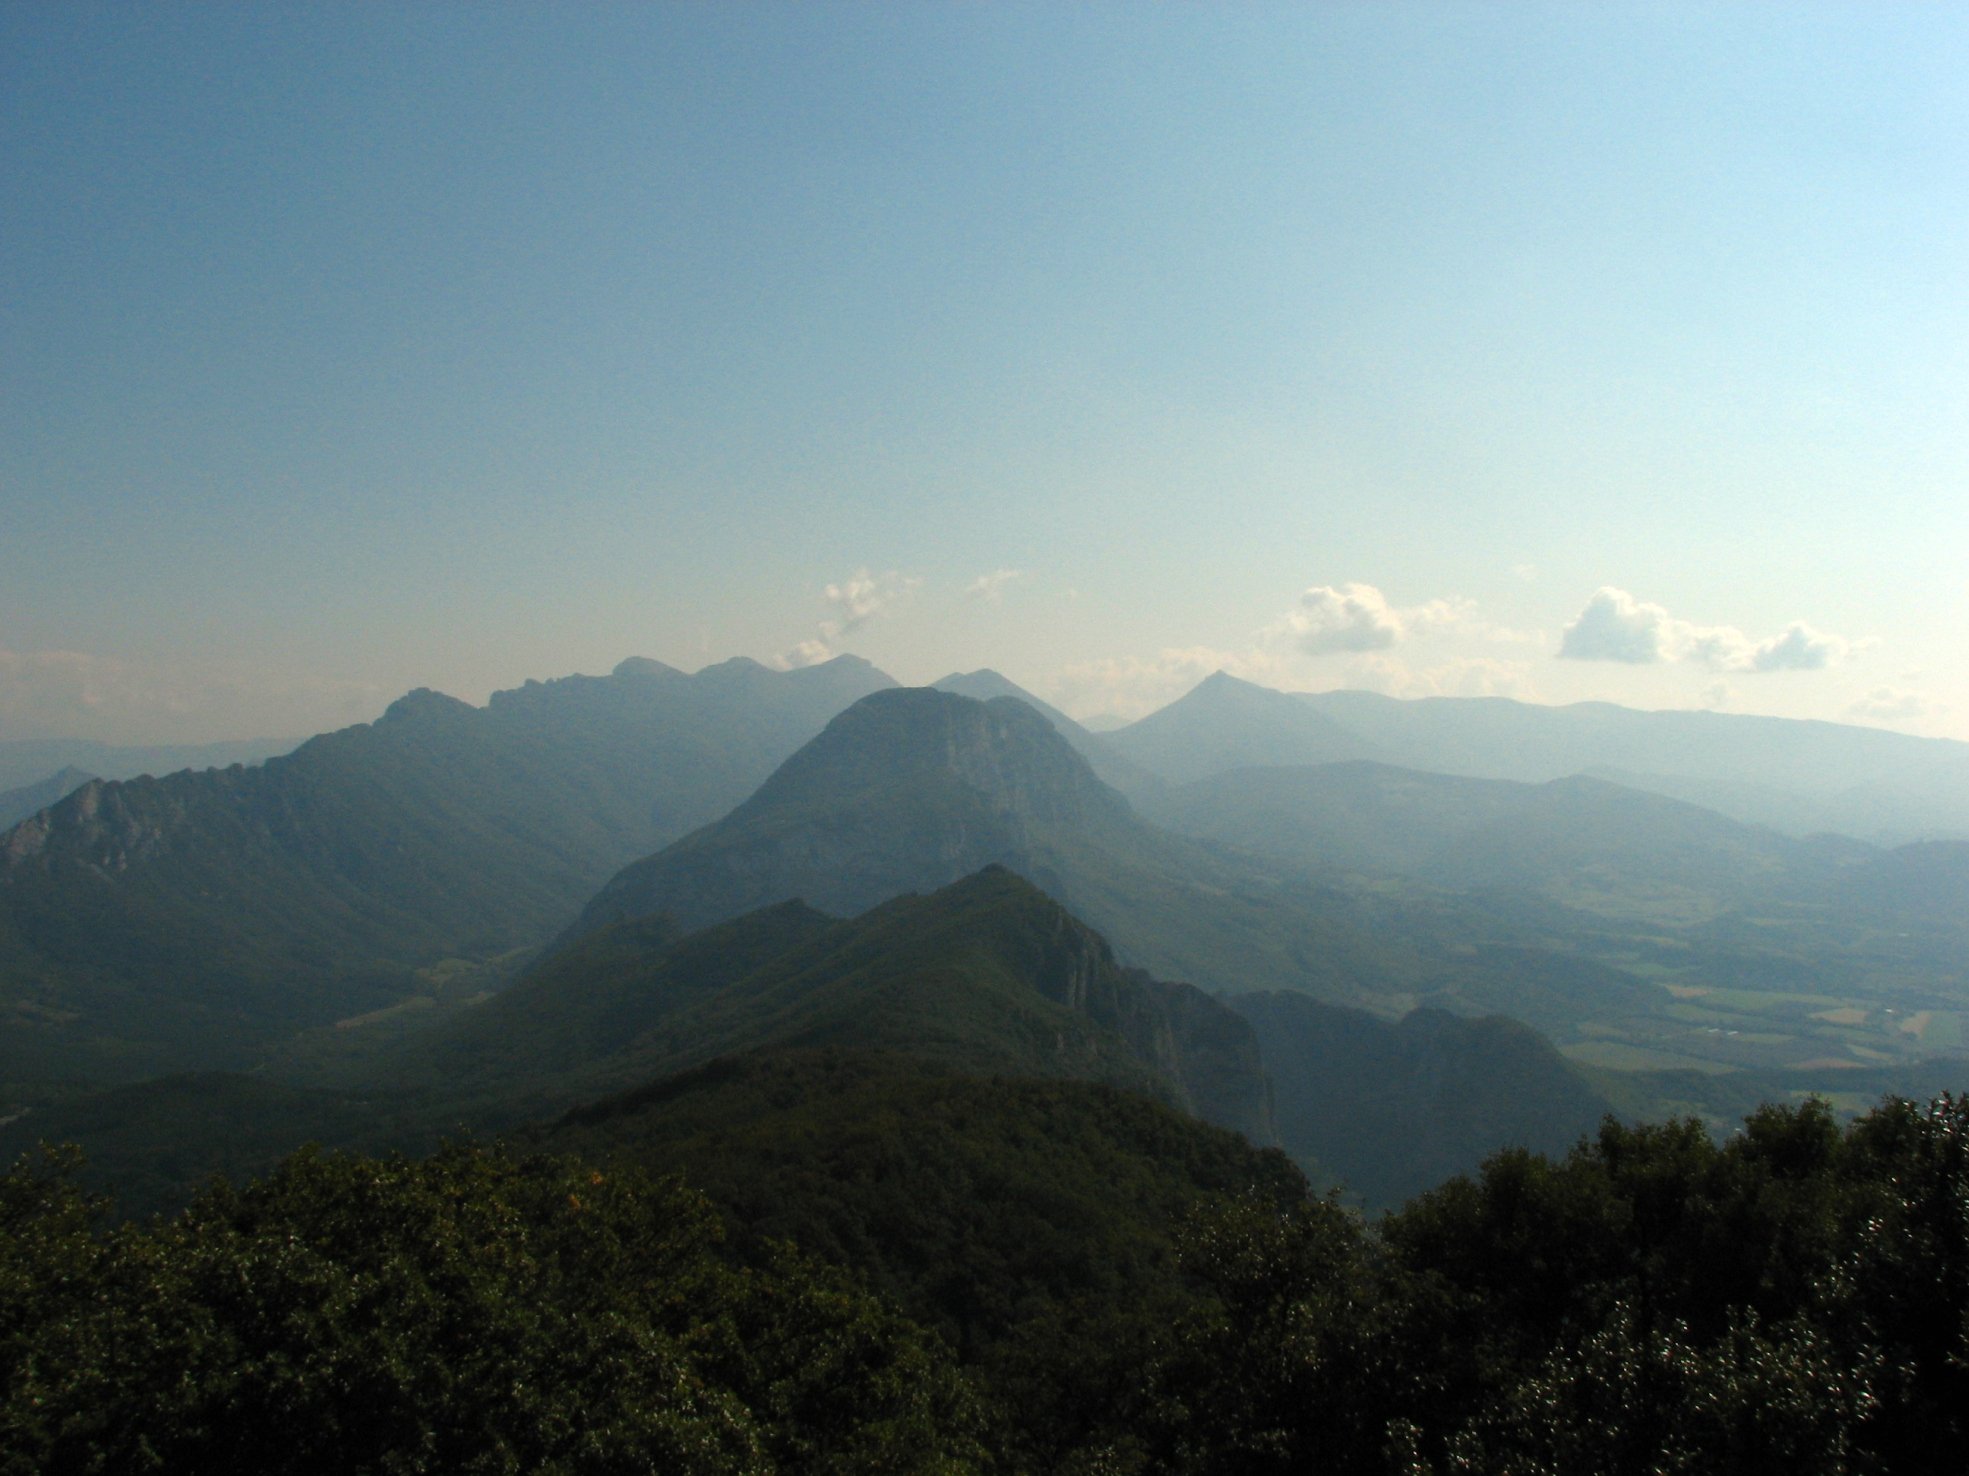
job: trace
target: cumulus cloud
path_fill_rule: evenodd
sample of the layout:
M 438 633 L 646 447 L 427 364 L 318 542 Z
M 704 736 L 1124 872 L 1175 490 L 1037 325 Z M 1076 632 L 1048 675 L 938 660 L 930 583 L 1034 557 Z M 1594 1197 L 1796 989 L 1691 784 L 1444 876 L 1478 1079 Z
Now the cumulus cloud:
M 824 588 L 824 599 L 838 612 L 837 617 L 822 623 L 822 634 L 830 641 L 855 630 L 877 616 L 884 614 L 920 584 L 920 579 L 903 576 L 892 570 L 875 576 L 865 567 L 838 584 L 830 583 Z
M 1339 587 L 1319 586 L 1306 589 L 1284 623 L 1298 649 L 1308 654 L 1370 651 L 1390 647 L 1402 636 L 1402 624 L 1380 590 L 1370 585 L 1350 583 Z
M 890 570 L 878 575 L 863 567 L 838 583 L 830 583 L 823 587 L 822 598 L 834 613 L 819 623 L 817 636 L 802 641 L 772 659 L 774 664 L 786 669 L 816 664 L 838 653 L 842 638 L 890 611 L 916 589 L 922 580 Z
M 1785 632 L 1759 645 L 1751 656 L 1752 669 L 1757 671 L 1822 669 L 1847 651 L 1849 644 L 1837 637 L 1816 632 L 1802 623 L 1793 623 Z
M 1470 620 L 1475 606 L 1469 601 L 1440 599 L 1409 607 L 1394 607 L 1378 587 L 1353 581 L 1340 586 L 1316 586 L 1306 589 L 1280 623 L 1279 630 L 1303 654 L 1360 653 L 1386 649 L 1422 630 L 1458 624 Z
M 1308 587 L 1279 618 L 1251 634 L 1248 644 L 1232 649 L 1204 646 L 1166 648 L 1150 657 L 1130 656 L 1078 663 L 1063 670 L 1052 689 L 1055 700 L 1070 712 L 1137 718 L 1180 696 L 1199 681 L 1220 670 L 1252 682 L 1284 689 L 1304 687 L 1311 672 L 1305 658 L 1347 658 L 1343 669 L 1348 683 L 1401 695 L 1527 695 L 1529 684 L 1526 664 L 1474 655 L 1413 668 L 1393 654 L 1395 647 L 1432 633 L 1505 644 L 1545 643 L 1541 634 L 1497 627 L 1479 618 L 1474 601 L 1442 597 L 1411 605 L 1396 605 L 1375 585 L 1351 581 L 1341 585 Z
M 1625 590 L 1604 586 L 1591 597 L 1577 618 L 1563 632 L 1559 653 L 1565 659 L 1620 662 L 1635 665 L 1686 661 L 1719 672 L 1756 672 L 1822 669 L 1849 653 L 1854 644 L 1796 621 L 1779 634 L 1760 641 L 1731 626 L 1700 626 L 1672 615 L 1661 605 L 1638 600 Z
M 1620 661 L 1632 664 L 1647 664 L 1665 659 L 1664 628 L 1671 618 L 1662 606 L 1639 602 L 1625 591 L 1605 586 L 1593 595 L 1580 615 L 1563 633 L 1559 655 L 1567 659 Z
M 1001 568 L 979 576 L 965 587 L 964 593 L 967 598 L 992 603 L 999 601 L 1006 586 L 1025 577 L 1023 571 L 1009 568 Z

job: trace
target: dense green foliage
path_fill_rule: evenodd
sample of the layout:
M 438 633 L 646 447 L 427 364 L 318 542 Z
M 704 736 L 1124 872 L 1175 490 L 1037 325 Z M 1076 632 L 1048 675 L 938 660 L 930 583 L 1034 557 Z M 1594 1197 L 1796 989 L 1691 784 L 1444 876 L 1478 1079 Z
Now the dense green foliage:
M 825 1056 L 729 1063 L 581 1114 L 559 1136 L 607 1159 L 525 1158 L 456 1147 L 423 1162 L 301 1154 L 260 1185 L 211 1189 L 178 1219 L 102 1231 L 60 1157 L 21 1164 L 0 1189 L 0 1471 L 303 1470 L 1055 1471 L 1121 1473 L 1914 1473 L 1957 1469 L 1969 1423 L 1969 1103 L 1890 1101 L 1842 1130 L 1822 1105 L 1761 1109 L 1720 1146 L 1693 1122 L 1603 1129 L 1561 1159 L 1507 1151 L 1373 1227 L 1307 1192 L 1280 1161 L 1106 1087 L 939 1077 L 919 1064 Z M 621 1161 L 685 1162 L 710 1185 L 735 1238 L 706 1199 Z M 944 1326 L 960 1343 L 959 1362 L 914 1318 Z M 856 1266 L 904 1309 L 843 1278 Z M 809 1241 L 833 1271 L 773 1236 Z
M 0 1471 L 409 1472 L 898 1472 L 968 1469 L 974 1462 L 972 1396 L 938 1345 L 845 1281 L 786 1250 L 745 1266 L 724 1253 L 711 1207 L 679 1186 L 573 1164 L 454 1148 L 422 1162 L 303 1154 L 248 1189 L 213 1188 L 176 1221 L 97 1234 L 60 1158 L 18 1166 L 0 1189 Z
M 1969 1414 L 1969 1105 L 1943 1097 L 1925 1110 L 1894 1100 L 1840 1132 L 1823 1106 L 1760 1109 L 1721 1147 L 1692 1121 L 1629 1129 L 1610 1122 L 1561 1161 L 1513 1151 L 1419 1199 L 1360 1244 L 1349 1226 L 1310 1215 L 1297 1224 L 1237 1211 L 1209 1231 L 1193 1264 L 1217 1290 L 1225 1314 L 1179 1336 L 1175 1378 L 1144 1409 L 1156 1470 L 1234 1471 L 1785 1472 L 1919 1472 L 1957 1469 Z M 1203 1379 L 1210 1394 L 1177 1399 Z M 1254 1357 L 1249 1330 L 1266 1328 Z

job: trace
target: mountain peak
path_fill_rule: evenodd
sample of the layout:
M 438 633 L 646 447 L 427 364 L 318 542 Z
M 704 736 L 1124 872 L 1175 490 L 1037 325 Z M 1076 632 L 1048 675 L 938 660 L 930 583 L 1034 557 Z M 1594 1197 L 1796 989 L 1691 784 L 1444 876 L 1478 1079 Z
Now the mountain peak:
M 794 895 L 837 915 L 854 914 L 904 892 L 943 885 L 996 862 L 1028 876 L 1042 870 L 1050 837 L 1111 831 L 1135 825 L 1125 800 L 1106 786 L 1044 717 L 1016 698 L 984 702 L 933 688 L 895 688 L 864 695 L 783 764 L 754 795 L 723 820 L 624 870 L 589 906 L 580 931 L 656 910 L 669 910 L 688 927 L 700 927 Z
M 1219 669 L 1174 702 L 1123 729 L 1104 735 L 1109 744 L 1128 758 L 1169 780 L 1184 782 L 1236 768 L 1318 764 L 1377 757 L 1374 747 L 1348 728 L 1296 696 L 1246 681 Z
M 621 660 L 612 670 L 611 675 L 618 678 L 633 677 L 676 677 L 684 675 L 676 668 L 651 658 L 632 656 Z
M 399 698 L 386 709 L 380 721 L 393 722 L 461 714 L 476 711 L 470 704 L 427 687 L 418 687 Z

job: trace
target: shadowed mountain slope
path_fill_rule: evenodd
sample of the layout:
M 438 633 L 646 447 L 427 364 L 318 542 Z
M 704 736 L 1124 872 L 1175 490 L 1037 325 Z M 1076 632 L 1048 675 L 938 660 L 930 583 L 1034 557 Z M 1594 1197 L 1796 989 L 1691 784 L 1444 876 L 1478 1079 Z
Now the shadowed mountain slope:
M 891 683 L 866 663 L 847 658 L 789 674 L 735 661 L 688 676 L 654 662 L 628 661 L 607 678 L 574 677 L 497 694 L 483 710 L 425 690 L 400 698 L 378 722 L 322 736 L 260 766 L 90 784 L 0 837 L 0 1008 L 10 1020 L 0 1051 L 0 1076 L 76 1074 L 123 1078 L 176 1067 L 224 1065 L 279 1034 L 382 1008 L 418 990 L 417 970 L 450 958 L 490 960 L 550 937 L 623 861 L 729 808 L 849 701 Z
M 1256 1043 L 1242 1020 L 1200 991 L 1118 966 L 1106 942 L 1021 877 L 990 867 L 928 896 L 902 895 L 847 921 L 834 921 L 794 900 L 680 938 L 662 917 L 624 921 L 591 934 L 544 960 L 509 990 L 378 1064 L 378 1080 L 412 1084 L 513 1117 L 535 1115 L 729 1054 L 764 1047 L 873 1049 L 937 1060 L 971 1072 L 1097 1079 L 1143 1091 L 1265 1143 L 1272 1134 Z
M 941 886 L 996 862 L 1030 876 L 1047 871 L 1050 851 L 1064 838 L 1124 846 L 1140 827 L 1123 799 L 1101 783 L 1044 718 L 1021 702 L 1004 697 L 985 703 L 928 688 L 905 688 L 877 694 L 845 711 L 729 816 L 619 873 L 582 915 L 583 928 L 651 912 L 665 912 L 689 930 L 794 896 L 835 915 L 852 915 L 899 893 Z
M 1472 1172 L 1485 1157 L 1508 1145 L 1559 1154 L 1596 1127 L 1611 1107 L 1537 1031 L 1500 1015 L 1471 1019 L 1436 1009 L 1416 1010 L 1397 1023 L 1288 992 L 1245 995 L 1229 1001 L 1257 1030 L 1273 1087 L 1281 1142 L 1286 1150 L 1361 1196 L 1370 1208 L 1390 1208 L 1455 1174 Z

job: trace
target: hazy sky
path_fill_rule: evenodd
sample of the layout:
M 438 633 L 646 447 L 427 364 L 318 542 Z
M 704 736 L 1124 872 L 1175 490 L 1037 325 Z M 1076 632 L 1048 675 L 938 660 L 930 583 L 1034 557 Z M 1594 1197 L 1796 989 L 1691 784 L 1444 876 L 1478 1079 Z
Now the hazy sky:
M 1219 665 L 1274 686 L 1510 695 L 1815 716 L 1969 738 L 1969 13 L 1960 5 L 675 5 L 87 6 L 0 6 L 0 738 L 72 734 L 127 741 L 300 733 L 369 718 L 412 685 L 466 696 L 646 654 L 689 669 L 736 654 L 787 663 L 850 650 L 909 682 L 988 664 L 1077 713 L 1142 713 Z

